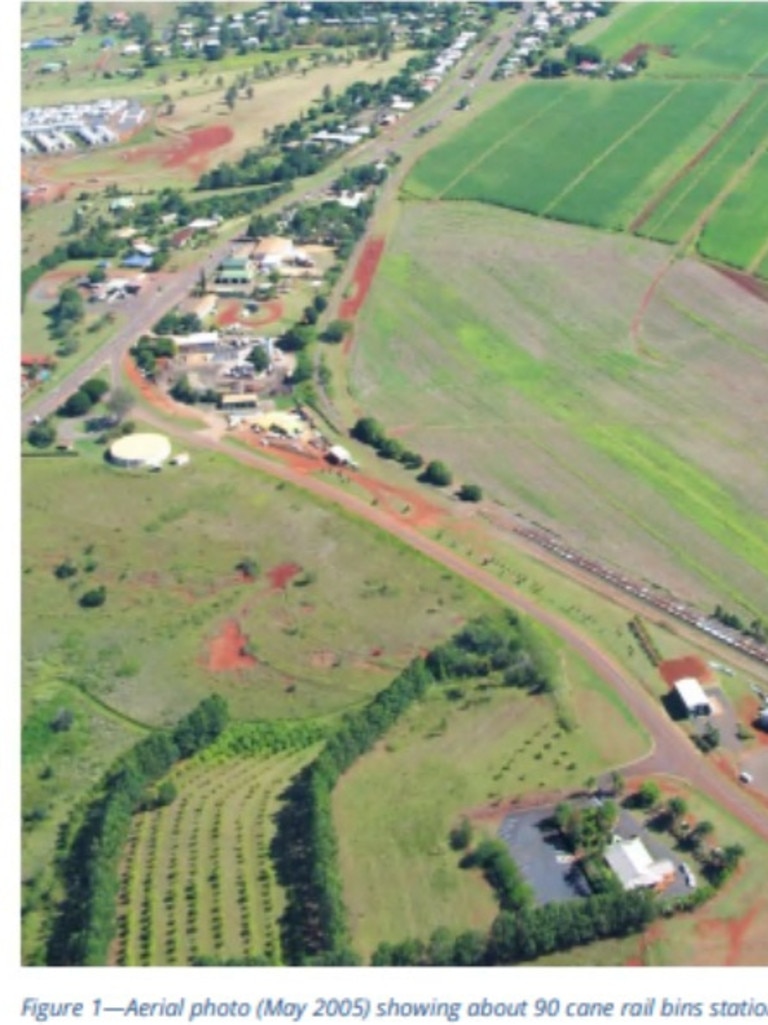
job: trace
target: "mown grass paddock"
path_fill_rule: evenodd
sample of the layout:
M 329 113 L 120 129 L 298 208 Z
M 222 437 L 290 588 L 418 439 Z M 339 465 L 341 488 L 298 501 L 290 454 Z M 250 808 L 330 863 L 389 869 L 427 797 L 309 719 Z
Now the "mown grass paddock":
M 764 304 L 697 261 L 682 261 L 670 270 L 662 287 L 643 310 L 645 290 L 667 258 L 667 249 L 653 243 L 543 221 L 474 204 L 423 204 L 410 200 L 404 206 L 358 322 L 350 376 L 357 415 L 375 415 L 407 446 L 447 462 L 460 478 L 480 481 L 489 496 L 564 533 L 643 577 L 713 606 L 721 594 L 758 612 L 768 573 L 765 491 L 754 484 L 765 477 L 755 433 L 767 371 L 764 347 Z M 637 339 L 630 328 L 642 310 Z
M 459 681 L 428 693 L 341 781 L 332 796 L 346 902 L 355 945 L 366 955 L 382 941 L 396 942 L 407 937 L 427 938 L 440 925 L 455 931 L 472 928 L 487 929 L 498 909 L 492 891 L 479 873 L 459 868 L 462 853 L 451 849 L 447 836 L 464 814 L 479 812 L 474 831 L 491 833 L 494 802 L 584 786 L 584 781 L 607 767 L 642 756 L 649 743 L 637 726 L 626 718 L 575 657 L 562 650 L 557 681 L 578 725 L 571 732 L 559 723 L 554 701 L 483 681 Z

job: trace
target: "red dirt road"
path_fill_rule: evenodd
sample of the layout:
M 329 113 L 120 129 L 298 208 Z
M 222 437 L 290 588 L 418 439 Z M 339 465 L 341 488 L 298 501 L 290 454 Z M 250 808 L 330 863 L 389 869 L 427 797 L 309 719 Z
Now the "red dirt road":
M 564 617 L 541 606 L 532 598 L 429 537 L 425 536 L 395 513 L 367 503 L 353 494 L 342 491 L 319 476 L 299 473 L 288 466 L 272 461 L 257 453 L 229 447 L 214 439 L 180 427 L 173 432 L 190 444 L 229 454 L 239 462 L 295 485 L 367 521 L 494 596 L 552 629 L 576 651 L 615 691 L 633 717 L 646 728 L 654 741 L 652 754 L 634 765 L 638 770 L 663 773 L 689 780 L 692 786 L 716 801 L 763 838 L 768 840 L 768 813 L 751 795 L 740 788 L 735 778 L 724 775 L 690 744 L 679 728 L 670 720 L 661 705 L 635 681 L 627 677 L 622 667 Z
M 267 572 L 268 577 L 273 591 L 281 590 L 285 590 L 288 585 L 301 571 L 301 566 L 294 563 L 285 563 L 277 566 Z
M 251 317 L 243 314 L 242 301 L 234 300 L 225 304 L 218 313 L 216 320 L 217 325 L 223 327 L 239 322 L 251 328 L 269 325 L 282 319 L 284 312 L 283 301 L 275 299 L 260 303 L 260 315 L 256 317 Z
M 366 242 L 362 253 L 355 269 L 352 281 L 353 293 L 351 297 L 344 300 L 341 305 L 339 315 L 342 320 L 352 320 L 359 311 L 368 293 L 372 281 L 383 253 L 385 242 L 383 238 L 372 238 Z

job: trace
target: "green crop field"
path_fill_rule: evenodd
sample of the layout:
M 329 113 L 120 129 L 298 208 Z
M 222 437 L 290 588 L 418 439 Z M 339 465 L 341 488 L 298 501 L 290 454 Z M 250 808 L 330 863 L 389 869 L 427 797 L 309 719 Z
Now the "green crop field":
M 611 236 L 469 204 L 405 204 L 360 319 L 351 373 L 356 407 L 379 418 L 409 446 L 451 465 L 459 479 L 479 481 L 494 499 L 552 526 L 642 576 L 709 604 L 725 598 L 760 614 L 768 572 L 768 542 L 765 470 L 756 428 L 768 371 L 764 348 L 764 307 L 710 269 L 690 260 L 676 265 L 644 313 L 638 341 L 629 332 L 649 283 L 666 259 L 665 247 L 619 235 Z
M 670 243 L 679 241 L 694 224 L 697 217 L 716 199 L 765 139 L 765 118 L 768 111 L 768 89 L 757 87 L 734 124 L 715 144 L 705 159 L 685 173 L 676 184 L 665 193 L 651 214 L 637 230 L 640 234 Z M 749 187 L 745 182 L 738 194 L 742 195 Z M 768 237 L 768 231 L 764 231 L 764 237 Z
M 768 50 L 764 30 L 768 13 L 768 4 L 761 2 L 744 3 L 671 3 L 635 4 L 591 38 L 607 58 L 616 61 L 640 43 L 650 46 L 648 75 L 663 77 L 712 77 L 749 74 L 765 76 L 768 70 Z
M 440 925 L 455 931 L 471 928 L 486 929 L 498 910 L 493 893 L 480 874 L 460 869 L 461 854 L 451 850 L 447 834 L 466 812 L 504 798 L 582 786 L 585 780 L 606 768 L 638 758 L 647 751 L 648 741 L 576 658 L 561 649 L 563 674 L 580 726 L 570 733 L 557 723 L 551 699 L 527 696 L 505 687 L 464 681 L 454 688 L 432 690 L 420 704 L 409 711 L 376 749 L 361 759 L 343 779 L 334 793 L 334 808 L 346 902 L 356 948 L 366 955 L 381 941 L 395 942 L 412 936 L 426 939 Z
M 715 126 L 722 124 L 744 95 L 744 86 L 718 82 L 674 83 L 644 80 L 621 83 L 567 81 L 530 83 L 514 91 L 485 114 L 420 159 L 406 183 L 406 191 L 426 198 L 473 199 L 600 227 L 626 228 L 660 186 L 691 158 Z
M 768 154 L 764 144 L 763 153 L 750 171 L 739 189 L 729 194 L 705 227 L 699 242 L 699 249 L 703 255 L 737 267 L 761 272 L 761 259 L 765 256 L 768 243 L 768 205 L 765 200 L 768 193 Z
M 245 758 L 232 758 L 213 763 L 207 758 L 194 759 L 170 775 L 178 797 L 166 808 L 136 815 L 123 861 L 118 906 L 118 937 L 113 950 L 113 963 L 124 965 L 188 965 L 195 956 L 237 957 L 256 952 L 280 961 L 278 920 L 285 902 L 268 855 L 281 794 L 299 768 L 312 757 L 312 749 Z

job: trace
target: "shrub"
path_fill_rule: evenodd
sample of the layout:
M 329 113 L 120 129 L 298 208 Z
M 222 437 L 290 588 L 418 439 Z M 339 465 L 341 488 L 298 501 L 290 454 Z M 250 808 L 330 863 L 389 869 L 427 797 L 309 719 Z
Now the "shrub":
M 69 417 L 79 417 L 84 415 L 90 410 L 94 403 L 89 394 L 81 389 L 71 395 L 62 405 L 58 411 L 60 416 Z
M 27 435 L 27 440 L 33 447 L 41 449 L 47 448 L 54 444 L 56 440 L 56 429 L 54 425 L 50 420 L 46 419 L 39 423 L 32 426 Z
M 81 597 L 79 601 L 80 606 L 84 608 L 94 608 L 103 605 L 106 600 L 106 587 L 102 585 L 84 593 Z
M 55 567 L 54 574 L 57 579 L 67 579 L 77 574 L 78 571 L 76 566 L 68 559 L 67 559 Z
M 463 484 L 457 493 L 458 498 L 463 501 L 472 502 L 479 502 L 482 500 L 483 496 L 482 488 L 478 485 L 474 484 Z
M 452 475 L 445 463 L 438 461 L 432 461 L 427 464 L 425 469 L 419 478 L 420 481 L 426 483 L 439 487 L 449 486 L 452 482 Z
M 107 382 L 102 379 L 96 378 L 92 378 L 85 381 L 81 386 L 80 390 L 86 393 L 94 404 L 101 400 L 105 394 L 109 391 L 109 386 Z

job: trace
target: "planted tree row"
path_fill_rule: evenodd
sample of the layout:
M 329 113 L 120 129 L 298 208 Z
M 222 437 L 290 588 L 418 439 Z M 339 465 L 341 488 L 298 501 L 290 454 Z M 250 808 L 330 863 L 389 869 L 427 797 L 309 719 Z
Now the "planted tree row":
M 84 816 L 60 869 L 60 875 L 66 894 L 50 936 L 47 963 L 55 965 L 101 965 L 106 963 L 110 944 L 116 932 L 116 901 L 119 889 L 118 864 L 130 830 L 133 814 L 146 799 L 148 787 L 167 773 L 174 763 L 193 754 L 213 741 L 225 727 L 228 715 L 226 701 L 215 695 L 204 700 L 171 730 L 158 730 L 148 736 L 119 758 L 106 774 Z

